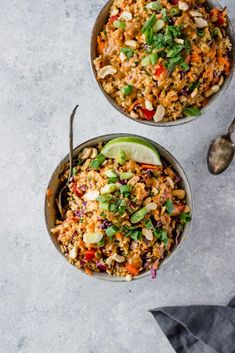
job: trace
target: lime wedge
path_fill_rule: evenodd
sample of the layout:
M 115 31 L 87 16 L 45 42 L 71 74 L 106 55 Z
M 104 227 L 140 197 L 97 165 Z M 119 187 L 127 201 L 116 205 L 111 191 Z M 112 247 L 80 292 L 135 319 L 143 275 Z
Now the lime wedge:
M 109 141 L 103 148 L 101 152 L 104 155 L 109 158 L 117 158 L 120 152 L 124 152 L 127 159 L 137 161 L 135 162 L 155 165 L 162 165 L 158 151 L 151 144 L 145 140 L 141 138 L 135 137 L 119 137 L 121 138 L 116 138 Z

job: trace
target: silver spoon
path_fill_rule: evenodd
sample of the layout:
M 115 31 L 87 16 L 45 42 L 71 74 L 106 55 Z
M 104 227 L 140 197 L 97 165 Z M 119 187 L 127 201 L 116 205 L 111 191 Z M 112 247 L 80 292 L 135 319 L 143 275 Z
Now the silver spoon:
M 78 108 L 78 105 L 76 105 L 70 117 L 69 137 L 69 174 L 68 179 L 66 183 L 60 191 L 58 196 L 57 203 L 58 209 L 60 213 L 62 218 L 64 217 L 64 211 L 62 205 L 63 200 L 66 195 L 68 191 L 68 186 L 70 182 L 71 176 L 72 178 L 73 160 L 73 123 L 77 108 Z
M 231 124 L 228 130 L 228 133 L 224 135 L 217 137 L 212 143 L 209 150 L 208 155 L 207 162 L 209 171 L 213 174 L 216 175 L 223 173 L 228 167 L 232 161 L 234 156 L 235 148 L 235 146 L 231 138 L 232 133 L 235 131 L 235 119 L 234 119 Z

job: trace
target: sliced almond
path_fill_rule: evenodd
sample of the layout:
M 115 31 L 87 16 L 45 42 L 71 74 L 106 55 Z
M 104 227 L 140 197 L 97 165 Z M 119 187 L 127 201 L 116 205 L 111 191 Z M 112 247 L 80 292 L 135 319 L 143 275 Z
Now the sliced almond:
M 218 83 L 219 87 L 221 87 L 223 85 L 224 81 L 224 77 L 222 75 Z
M 189 9 L 189 5 L 186 3 L 182 1 L 179 1 L 178 6 L 181 11 L 187 11 Z
M 127 58 L 125 54 L 122 52 L 121 52 L 119 57 L 120 57 L 121 62 L 123 63 L 126 59 Z
M 191 211 L 190 207 L 187 205 L 186 205 L 184 209 L 185 214 L 186 213 L 190 213 Z
M 167 178 L 166 176 L 166 179 L 168 183 L 172 190 L 173 188 L 174 190 L 174 183 L 172 179 L 168 176 Z
M 178 44 L 184 45 L 182 44 L 184 44 L 184 40 L 179 38 L 175 38 L 174 41 Z
M 145 206 L 151 202 L 152 198 L 151 197 L 147 197 L 144 201 L 143 203 Z
M 218 92 L 220 90 L 220 86 L 219 85 L 215 85 L 213 86 L 208 90 L 205 92 L 205 95 L 207 98 Z
M 138 114 L 137 114 L 133 111 L 131 111 L 130 114 L 131 117 L 136 119 L 137 117 L 138 119 Z
M 76 259 L 78 253 L 78 249 L 77 246 L 74 246 L 70 252 L 69 251 L 69 255 L 72 259 Z
M 133 186 L 138 182 L 140 178 L 138 177 L 140 176 L 135 176 L 133 177 L 129 180 L 127 184 Z
M 191 94 L 191 98 L 194 98 L 197 94 L 198 92 L 198 88 L 195 88 Z
M 113 260 L 114 260 L 119 263 L 121 263 L 125 261 L 125 258 L 124 257 L 117 254 L 115 254 L 112 256 Z
M 96 148 L 91 148 L 91 153 L 89 157 L 92 159 L 93 159 L 97 156 L 97 152 L 98 153 Z
M 145 228 L 143 228 L 142 231 L 143 235 L 147 238 L 145 239 L 152 241 L 153 239 L 153 234 L 152 230 Z
M 92 153 L 91 148 L 84 148 L 80 154 L 79 153 L 79 158 L 82 160 L 84 160 L 90 157 L 91 151 Z
M 156 112 L 153 118 L 155 122 L 158 122 L 162 120 L 165 114 L 165 109 L 162 105 L 158 105 L 158 108 L 157 106 Z
M 86 201 L 92 201 L 96 200 L 99 195 L 100 194 L 98 190 L 89 190 L 85 195 L 84 193 L 83 199 Z
M 113 260 L 113 255 L 112 255 L 105 260 L 107 261 L 105 261 L 108 266 L 110 266 Z
M 145 101 L 145 105 L 146 109 L 152 111 L 153 109 L 153 107 L 152 102 L 146 99 Z
M 110 65 L 106 65 L 108 66 L 105 66 L 99 70 L 98 75 L 99 78 L 104 79 L 106 76 L 115 74 L 118 71 L 115 68 Z
M 178 198 L 179 199 L 184 199 L 186 194 L 184 190 L 180 189 L 175 189 L 172 191 L 172 195 Z
M 193 17 L 202 17 L 202 14 L 198 11 L 196 11 L 192 10 L 191 12 L 190 10 L 190 15 Z
M 135 40 L 127 40 L 125 43 L 127 46 L 133 49 L 136 49 L 138 46 L 138 42 Z
M 157 204 L 153 202 L 150 203 L 145 206 L 148 211 L 155 210 L 157 209 Z
M 198 28 L 204 28 L 208 27 L 208 22 L 204 19 L 200 17 L 195 17 L 194 19 L 195 23 Z
M 131 13 L 127 11 L 123 11 L 121 15 L 120 17 L 119 15 L 119 20 L 123 20 L 128 21 L 132 20 L 132 16 L 133 17 Z
M 132 276 L 129 274 L 128 273 L 125 277 L 126 282 L 127 281 L 131 281 L 132 280 Z
M 114 7 L 111 12 L 111 16 L 117 16 L 119 12 L 119 9 L 115 7 Z
M 157 188 L 153 187 L 152 190 L 152 192 L 154 196 L 158 194 L 159 192 L 159 190 Z

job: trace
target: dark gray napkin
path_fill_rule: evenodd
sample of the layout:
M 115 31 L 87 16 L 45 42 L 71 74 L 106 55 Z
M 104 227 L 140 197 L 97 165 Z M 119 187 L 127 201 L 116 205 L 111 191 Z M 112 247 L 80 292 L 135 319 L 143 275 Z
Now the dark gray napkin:
M 235 353 L 235 296 L 227 306 L 215 306 L 203 305 L 180 307 L 166 307 L 150 310 L 171 344 L 177 353 Z

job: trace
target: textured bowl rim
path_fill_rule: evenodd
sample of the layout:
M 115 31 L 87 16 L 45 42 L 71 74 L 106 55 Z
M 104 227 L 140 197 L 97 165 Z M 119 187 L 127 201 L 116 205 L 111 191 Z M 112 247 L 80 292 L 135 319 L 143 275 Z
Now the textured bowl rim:
M 163 147 L 157 143 L 145 137 L 133 134 L 119 133 L 113 134 L 107 134 L 90 139 L 80 144 L 74 148 L 74 155 L 77 156 L 80 151 L 85 147 L 93 146 L 102 141 L 106 142 L 114 138 L 127 136 L 138 137 L 146 140 L 154 146 L 158 150 L 159 154 L 169 161 L 172 166 L 177 172 L 180 176 L 184 185 L 184 189 L 186 190 L 187 198 L 187 203 L 191 210 L 191 217 L 193 217 L 193 200 L 191 188 L 189 181 L 185 172 L 183 168 L 174 156 Z M 69 263 L 65 256 L 61 253 L 59 244 L 56 239 L 51 232 L 52 225 L 50 225 L 50 221 L 52 213 L 56 214 L 55 213 L 55 200 L 58 189 L 60 183 L 58 177 L 61 173 L 69 159 L 69 155 L 66 155 L 57 166 L 54 171 L 50 179 L 47 189 L 53 189 L 53 185 L 55 185 L 54 192 L 50 199 L 53 203 L 50 208 L 48 205 L 48 198 L 46 194 L 45 198 L 44 209 L 44 214 L 47 231 L 49 235 L 51 240 L 59 253 L 63 256 L 65 260 Z M 184 242 L 188 234 L 191 222 L 188 222 L 185 226 L 181 236 L 179 244 L 174 247 L 172 252 L 162 261 L 158 271 L 170 261 L 173 257 L 179 250 Z M 125 277 L 115 276 L 108 275 L 107 273 L 98 273 L 94 272 L 92 277 L 103 280 L 114 282 L 126 282 Z M 138 276 L 134 277 L 133 280 L 141 279 L 145 277 L 150 276 L 149 271 L 145 271 Z M 81 272 L 84 273 L 84 269 L 80 269 L 76 268 Z
M 223 96 L 225 92 L 228 88 L 230 84 L 235 70 L 235 35 L 232 23 L 228 16 L 228 26 L 227 31 L 233 47 L 234 49 L 230 53 L 231 65 L 231 69 L 229 75 L 225 79 L 224 83 L 220 90 L 212 96 L 206 106 L 201 109 L 201 115 L 192 117 L 186 117 L 173 121 L 158 123 L 141 119 L 137 119 L 132 117 L 122 109 L 110 95 L 106 93 L 101 84 L 97 78 L 96 70 L 93 62 L 97 55 L 97 41 L 96 39 L 98 34 L 105 23 L 107 19 L 106 13 L 107 13 L 115 0 L 109 0 L 102 8 L 99 13 L 95 21 L 92 31 L 90 43 L 90 63 L 94 78 L 98 86 L 105 97 L 112 106 L 120 113 L 124 116 L 136 122 L 146 125 L 160 127 L 172 127 L 180 125 L 183 125 L 198 119 L 206 115 L 206 114 L 217 102 Z M 224 8 L 219 0 L 206 0 L 210 7 L 216 6 L 220 8 Z M 102 26 L 99 24 L 102 23 Z

